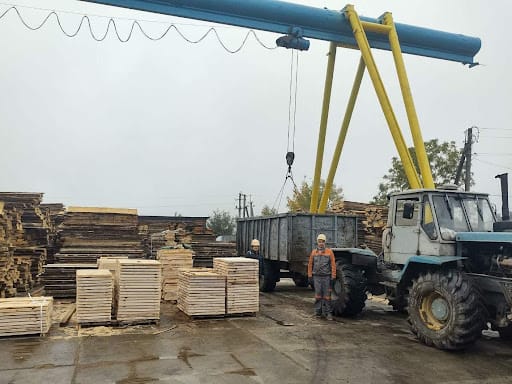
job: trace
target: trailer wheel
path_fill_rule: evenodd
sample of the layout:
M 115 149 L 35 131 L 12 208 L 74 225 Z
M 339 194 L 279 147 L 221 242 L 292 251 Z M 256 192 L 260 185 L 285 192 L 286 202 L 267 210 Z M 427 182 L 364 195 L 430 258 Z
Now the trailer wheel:
M 361 270 L 353 265 L 347 264 L 337 264 L 337 277 L 333 286 L 332 293 L 332 307 L 334 315 L 339 316 L 353 316 L 359 314 L 365 306 L 365 302 L 367 298 L 366 291 L 366 280 Z
M 442 349 L 456 350 L 465 348 L 472 344 L 481 336 L 481 332 L 485 325 L 485 308 L 480 293 L 470 280 L 465 277 L 460 271 L 454 270 L 430 272 L 422 274 L 414 281 L 409 292 L 408 305 L 408 321 L 412 331 L 424 344 Z
M 259 290 L 262 292 L 271 292 L 275 290 L 279 270 L 278 268 L 276 273 L 276 268 L 275 263 L 268 260 L 263 260 L 263 269 L 262 273 L 259 278 Z
M 292 278 L 294 282 L 297 287 L 308 287 L 309 285 L 309 279 L 305 276 L 301 274 L 297 273 L 294 273 Z

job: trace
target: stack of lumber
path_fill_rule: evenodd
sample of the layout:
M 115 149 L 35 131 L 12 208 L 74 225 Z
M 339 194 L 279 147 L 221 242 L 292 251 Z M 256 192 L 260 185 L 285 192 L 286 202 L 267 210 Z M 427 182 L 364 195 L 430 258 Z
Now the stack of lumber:
M 116 319 L 119 321 L 131 322 L 147 320 L 159 320 L 160 316 L 161 276 L 161 266 L 160 262 L 153 260 L 144 260 L 120 259 L 117 263 L 117 269 L 115 277 L 115 305 Z
M 195 252 L 193 260 L 194 264 L 194 267 L 198 267 L 213 268 L 213 259 L 217 257 L 237 257 L 236 243 L 224 242 L 211 242 L 209 243 L 192 243 L 191 245 Z
M 111 272 L 105 269 L 97 270 L 76 270 L 76 302 L 77 322 L 81 324 L 84 323 L 109 322 L 111 320 L 113 287 L 113 280 Z
M 32 288 L 39 283 L 39 276 L 43 271 L 43 267 L 46 262 L 47 252 L 51 234 L 51 224 L 49 214 L 40 208 L 43 193 L 5 192 L 0 192 L 0 248 L 4 249 L 0 253 L 0 297 L 15 296 L 17 292 Z M 19 269 L 17 272 L 11 269 Z
M 0 299 L 0 336 L 10 336 L 32 334 L 46 334 L 49 330 L 51 326 L 51 321 L 53 306 L 53 297 L 35 297 L 33 298 L 16 298 Z
M 213 316 L 224 315 L 226 312 L 226 281 L 225 277 L 215 272 L 211 269 L 202 268 L 182 269 L 179 274 L 178 287 L 178 308 L 189 316 Z
M 45 267 L 45 272 L 42 277 L 43 284 L 45 285 L 45 292 L 48 296 L 52 296 L 58 298 L 72 298 L 76 297 L 76 274 L 77 270 L 88 269 L 97 269 L 97 264 L 47 264 Z
M 104 256 L 99 258 L 97 262 L 98 268 L 99 269 L 105 269 L 110 271 L 113 277 L 115 277 L 115 274 L 117 270 L 117 266 L 118 260 L 123 259 L 128 259 L 128 257 L 120 256 L 114 256 L 106 257 Z
M 29 276 L 23 278 L 27 283 L 26 287 L 30 289 L 39 284 L 40 276 L 44 271 L 44 266 L 47 260 L 47 248 L 31 247 L 16 247 L 13 252 L 14 258 L 18 260 L 18 265 L 27 264 L 29 267 L 30 278 Z M 26 288 L 24 286 L 19 288 Z
M 44 203 L 40 206 L 42 211 L 49 215 L 50 219 L 50 225 L 49 244 L 47 248 L 47 263 L 54 263 L 55 261 L 54 256 L 58 251 L 61 245 L 60 246 L 58 235 L 57 233 L 59 225 L 63 222 L 65 213 L 65 208 L 63 204 L 59 203 Z
M 226 314 L 249 313 L 254 313 L 259 311 L 259 286 L 258 281 L 259 265 L 257 260 L 243 257 L 234 257 L 230 258 L 215 258 L 213 261 L 213 270 L 226 278 Z
M 4 246 L 0 246 L 0 297 L 4 298 L 7 297 L 14 297 L 17 292 L 15 285 L 20 279 L 20 273 L 15 264 L 12 252 L 9 248 Z
M 355 215 L 358 217 L 358 237 L 360 244 L 357 245 L 369 248 L 377 254 L 382 253 L 382 233 L 386 226 L 388 213 L 388 207 L 385 206 L 347 201 L 342 201 L 331 207 L 331 212 L 340 214 Z
M 180 269 L 188 269 L 193 267 L 193 253 L 190 249 L 178 248 L 173 249 L 169 248 L 163 248 L 157 251 L 157 260 L 162 264 L 162 300 L 177 300 L 178 296 L 178 278 Z
M 158 248 L 166 246 L 175 246 L 181 244 L 206 243 L 215 241 L 215 236 L 211 230 L 206 227 L 207 217 L 160 216 L 139 216 L 139 235 L 147 257 L 155 259 Z
M 120 256 L 141 257 L 143 254 L 137 230 L 137 210 L 133 209 L 103 208 L 93 207 L 68 207 L 63 220 L 59 227 L 59 235 L 62 249 L 55 256 L 55 261 L 59 263 L 97 263 L 97 259 L 102 256 Z
M 49 241 L 49 232 L 51 225 L 49 215 L 41 210 L 40 205 L 43 198 L 43 193 L 11 192 L 0 192 L 0 201 L 4 201 L 4 210 L 20 212 L 21 217 L 23 236 L 18 242 L 13 242 L 12 245 L 28 246 L 46 246 Z

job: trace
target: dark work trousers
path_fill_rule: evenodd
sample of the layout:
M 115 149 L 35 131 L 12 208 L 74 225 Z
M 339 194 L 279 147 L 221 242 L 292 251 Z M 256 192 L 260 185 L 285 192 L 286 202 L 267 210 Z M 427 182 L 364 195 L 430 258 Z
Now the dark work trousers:
M 318 315 L 322 315 L 326 316 L 331 313 L 331 276 L 313 276 L 314 280 L 315 296 L 315 313 Z

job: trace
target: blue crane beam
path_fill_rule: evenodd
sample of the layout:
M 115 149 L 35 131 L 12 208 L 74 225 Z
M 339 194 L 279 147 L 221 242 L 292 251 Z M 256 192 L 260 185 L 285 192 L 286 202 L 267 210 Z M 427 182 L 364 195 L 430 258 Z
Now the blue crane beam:
M 231 25 L 283 34 L 289 34 L 298 27 L 303 37 L 320 40 L 332 41 L 345 46 L 357 47 L 349 22 L 342 12 L 275 0 L 81 0 L 83 1 L 150 12 Z M 474 65 L 474 58 L 481 46 L 481 40 L 477 38 L 404 24 L 396 23 L 396 28 L 403 53 L 429 57 Z M 371 47 L 384 50 L 391 50 L 387 36 L 368 32 L 367 34 Z M 378 19 L 361 17 L 361 20 L 376 23 Z

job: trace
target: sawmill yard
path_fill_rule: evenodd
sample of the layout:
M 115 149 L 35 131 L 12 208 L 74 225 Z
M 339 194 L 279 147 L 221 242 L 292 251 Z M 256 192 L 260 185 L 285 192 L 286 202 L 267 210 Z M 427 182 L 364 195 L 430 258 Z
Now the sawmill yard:
M 0 383 L 148 383 L 153 382 L 176 383 L 469 383 L 510 383 L 512 379 L 512 345 L 500 339 L 492 332 L 484 332 L 484 337 L 467 351 L 454 353 L 445 352 L 420 344 L 409 330 L 405 316 L 394 312 L 381 297 L 369 299 L 362 315 L 356 318 L 340 318 L 330 322 L 312 316 L 312 293 L 310 289 L 295 287 L 291 280 L 284 279 L 273 294 L 260 294 L 260 310 L 257 315 L 211 319 L 191 319 L 170 303 L 162 304 L 160 324 L 125 327 L 77 327 L 75 312 L 67 326 L 59 327 L 60 318 L 72 304 L 70 300 L 56 303 L 52 328 L 46 337 L 26 337 L 4 338 L 0 339 Z
M 512 381 L 512 344 L 499 338 L 496 332 L 484 331 L 484 337 L 464 352 L 447 353 L 422 345 L 410 331 L 405 315 L 393 311 L 384 298 L 371 296 L 362 315 L 328 321 L 313 316 L 313 293 L 311 289 L 296 287 L 291 279 L 283 278 L 273 293 L 258 293 L 258 261 L 239 257 L 234 243 L 218 243 L 206 226 L 206 218 L 141 216 L 133 209 L 65 207 L 61 204 L 43 205 L 41 193 L 0 193 L 1 208 L 0 223 L 1 260 L 0 269 L 0 359 L 0 383 L 138 383 L 153 382 L 186 383 L 507 383 Z M 377 248 L 385 214 L 374 206 L 345 202 L 336 212 L 361 216 L 358 229 L 361 241 Z

